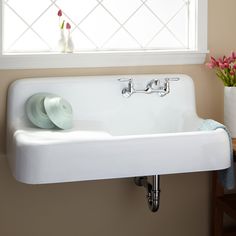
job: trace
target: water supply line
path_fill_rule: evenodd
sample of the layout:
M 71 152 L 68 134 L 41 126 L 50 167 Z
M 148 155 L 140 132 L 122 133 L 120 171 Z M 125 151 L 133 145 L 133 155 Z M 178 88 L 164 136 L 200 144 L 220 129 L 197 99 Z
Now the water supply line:
M 146 189 L 147 193 L 146 197 L 147 197 L 149 209 L 153 212 L 157 212 L 159 208 L 160 202 L 160 177 L 159 175 L 155 175 L 151 177 L 152 179 L 152 185 L 149 181 L 148 183 L 148 178 L 147 176 L 137 177 L 134 178 L 134 181 L 136 185 L 141 187 L 142 186 Z

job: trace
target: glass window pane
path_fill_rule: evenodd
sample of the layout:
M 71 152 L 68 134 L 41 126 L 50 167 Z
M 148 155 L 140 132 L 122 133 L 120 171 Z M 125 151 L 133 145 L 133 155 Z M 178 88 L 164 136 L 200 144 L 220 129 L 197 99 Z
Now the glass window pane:
M 87 51 L 126 50 L 171 49 L 187 49 L 196 46 L 194 32 L 195 34 L 195 21 L 194 0 L 189 4 L 190 0 L 125 0 L 64 0 L 43 0 L 39 1 L 31 0 L 5 0 L 3 3 L 3 52 L 7 53 L 16 52 L 58 52 L 58 42 L 61 36 L 61 31 L 60 26 L 64 20 L 71 25 L 70 34 L 74 44 L 74 52 Z M 63 31 L 66 41 L 70 32 L 65 26 Z M 64 14 L 59 18 L 57 13 L 60 8 Z

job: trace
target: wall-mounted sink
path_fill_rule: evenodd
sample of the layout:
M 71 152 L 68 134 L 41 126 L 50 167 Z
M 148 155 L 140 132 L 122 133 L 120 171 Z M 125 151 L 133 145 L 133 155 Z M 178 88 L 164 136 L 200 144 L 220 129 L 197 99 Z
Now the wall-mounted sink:
M 229 151 L 229 141 L 226 132 L 222 129 L 211 131 L 197 131 L 203 120 L 197 116 L 195 109 L 195 102 L 194 85 L 191 78 L 185 75 L 137 75 L 124 77 L 128 78 L 133 77 L 136 89 L 143 89 L 152 79 L 179 78 L 180 81 L 170 82 L 170 93 L 161 98 L 157 93 L 138 93 L 126 98 L 120 92 L 128 85 L 117 80 L 125 76 L 101 76 L 25 79 L 14 82 L 9 88 L 8 99 L 7 153 L 12 173 L 18 181 L 31 184 L 49 183 L 103 179 L 190 172 L 223 169 L 230 166 Z M 35 128 L 28 120 L 25 113 L 25 102 L 32 95 L 39 92 L 47 92 L 60 95 L 70 102 L 74 111 L 74 127 L 69 130 L 46 130 Z

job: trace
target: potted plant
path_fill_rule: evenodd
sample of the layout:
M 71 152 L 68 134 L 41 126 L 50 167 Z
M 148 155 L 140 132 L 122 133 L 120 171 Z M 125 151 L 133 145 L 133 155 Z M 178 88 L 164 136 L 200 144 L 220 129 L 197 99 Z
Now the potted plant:
M 232 51 L 232 53 L 229 57 L 223 56 L 223 57 L 218 59 L 218 60 L 213 57 L 210 57 L 210 62 L 206 64 L 208 68 L 215 70 L 215 72 L 218 78 L 223 82 L 224 86 L 224 122 L 225 124 L 228 128 L 233 138 L 236 138 L 236 53 Z

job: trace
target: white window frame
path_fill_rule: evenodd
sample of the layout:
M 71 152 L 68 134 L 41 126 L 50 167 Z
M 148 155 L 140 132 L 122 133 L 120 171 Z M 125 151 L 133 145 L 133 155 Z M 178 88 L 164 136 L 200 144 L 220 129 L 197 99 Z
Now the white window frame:
M 207 35 L 208 31 L 207 27 L 208 11 L 208 0 L 198 0 L 197 3 L 196 15 L 197 19 L 196 26 L 196 50 L 181 50 L 171 51 L 165 50 L 158 51 L 158 50 L 132 51 L 124 51 L 92 52 L 88 52 L 65 54 L 56 53 L 40 54 L 30 54 L 8 55 L 2 54 L 2 37 L 0 37 L 0 69 L 25 69 L 48 68 L 79 68 L 102 67 L 115 67 L 138 66 L 165 65 L 195 64 L 203 64 L 207 53 L 208 53 L 207 44 Z M 0 0 L 0 35 L 2 35 L 2 0 Z

